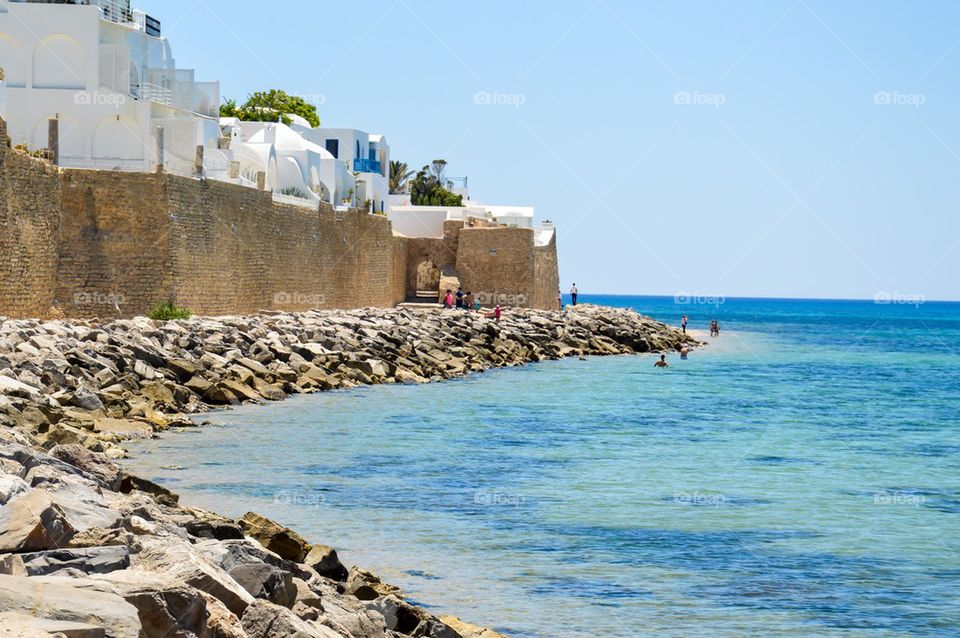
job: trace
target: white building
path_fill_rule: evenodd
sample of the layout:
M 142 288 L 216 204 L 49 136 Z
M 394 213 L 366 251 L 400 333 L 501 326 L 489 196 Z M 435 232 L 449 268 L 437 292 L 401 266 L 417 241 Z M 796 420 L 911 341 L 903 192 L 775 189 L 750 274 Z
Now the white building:
M 534 225 L 535 207 L 521 206 L 489 205 L 471 199 L 464 180 L 463 186 L 451 188 L 452 192 L 463 196 L 463 206 L 423 206 L 413 205 L 409 194 L 401 194 L 389 195 L 387 214 L 396 232 L 409 237 L 429 237 L 438 238 L 443 236 L 443 223 L 448 220 L 480 219 L 513 227 L 534 229 L 535 233 L 535 245 L 547 245 L 552 240 L 555 228 L 551 222 L 545 221 L 539 225 Z
M 151 171 L 160 160 L 156 128 L 164 128 L 162 158 L 166 170 L 193 174 L 198 144 L 204 146 L 204 164 L 207 177 L 228 178 L 231 156 L 220 148 L 219 83 L 195 81 L 193 69 L 178 69 L 158 20 L 130 8 L 129 0 L 70 0 L 58 2 L 0 0 L 0 65 L 5 71 L 6 103 L 2 111 L 13 144 L 23 144 L 32 150 L 48 147 L 49 119 L 59 122 L 59 162 L 62 166 Z

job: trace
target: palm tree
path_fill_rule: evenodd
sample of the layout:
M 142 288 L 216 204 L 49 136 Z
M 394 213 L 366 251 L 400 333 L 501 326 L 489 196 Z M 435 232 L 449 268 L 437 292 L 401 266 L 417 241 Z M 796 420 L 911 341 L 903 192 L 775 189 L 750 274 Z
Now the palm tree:
M 407 163 L 398 161 L 390 161 L 389 190 L 390 194 L 400 194 L 405 192 L 408 179 L 414 175 L 415 171 L 409 170 Z

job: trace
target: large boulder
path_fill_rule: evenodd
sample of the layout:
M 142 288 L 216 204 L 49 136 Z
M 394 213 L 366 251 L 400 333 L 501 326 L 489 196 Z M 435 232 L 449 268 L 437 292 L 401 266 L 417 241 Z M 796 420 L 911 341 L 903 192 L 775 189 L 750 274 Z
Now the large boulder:
M 348 575 L 348 571 L 345 566 L 341 563 L 334 548 L 321 544 L 313 545 L 303 562 L 314 569 L 320 575 L 338 581 L 345 581 Z
M 451 628 L 455 631 L 463 638 L 507 638 L 506 636 L 491 630 L 467 623 L 454 616 L 440 616 L 439 618 L 443 623 Z
M 286 559 L 300 563 L 304 561 L 311 547 L 299 534 L 269 519 L 253 512 L 248 512 L 239 520 L 239 524 L 247 535 L 252 537 L 269 550 Z
M 103 486 L 116 492 L 120 486 L 122 475 L 120 468 L 102 454 L 95 453 L 81 445 L 76 444 L 56 445 L 49 451 L 50 455 L 83 470 L 88 474 L 92 476 Z
M 77 531 L 68 520 L 66 512 L 49 494 L 41 490 L 32 490 L 15 498 L 0 508 L 0 552 L 18 552 L 36 550 L 54 549 L 67 544 Z
M 258 599 L 248 607 L 241 619 L 244 630 L 249 638 L 352 638 L 347 634 L 335 631 L 329 627 L 314 624 L 299 618 L 290 610 L 265 600 Z
M 267 564 L 266 563 L 240 565 L 230 570 L 228 574 L 249 593 L 256 598 L 261 598 L 288 608 L 294 605 L 297 595 L 297 588 L 293 581 L 293 577 L 291 573 Z
M 49 638 L 53 636 L 61 636 L 65 638 L 105 638 L 106 634 L 104 628 L 90 624 L 42 618 L 18 612 L 0 612 L 0 638 Z
M 240 617 L 254 598 L 221 568 L 203 555 L 189 543 L 171 538 L 159 538 L 143 537 L 143 550 L 133 557 L 131 570 L 136 571 L 157 573 L 175 581 L 185 583 L 210 594 L 218 599 L 232 612 Z
M 23 577 L 0 575 L 0 609 L 9 612 L 16 612 L 47 619 L 87 624 L 103 628 L 109 638 L 142 638 L 141 625 L 136 608 L 106 588 L 102 591 L 77 586 L 80 581 L 71 578 L 55 576 Z

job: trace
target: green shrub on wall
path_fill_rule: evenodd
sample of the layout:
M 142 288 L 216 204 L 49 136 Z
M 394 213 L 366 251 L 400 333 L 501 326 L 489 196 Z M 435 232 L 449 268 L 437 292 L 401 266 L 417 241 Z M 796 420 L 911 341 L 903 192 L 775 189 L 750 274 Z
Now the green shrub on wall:
M 150 319 L 163 321 L 181 319 L 189 319 L 192 315 L 192 311 L 186 308 L 175 306 L 172 301 L 166 301 L 156 306 L 146 314 Z

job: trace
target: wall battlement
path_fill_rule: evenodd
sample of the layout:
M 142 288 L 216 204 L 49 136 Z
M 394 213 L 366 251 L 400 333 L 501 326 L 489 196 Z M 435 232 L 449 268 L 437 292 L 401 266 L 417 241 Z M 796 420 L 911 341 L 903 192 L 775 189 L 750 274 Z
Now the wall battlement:
M 488 294 L 490 303 L 556 308 L 557 272 L 556 246 L 535 247 L 531 229 L 471 227 L 463 222 L 448 222 L 444 239 L 417 239 L 394 235 L 387 217 L 356 211 L 313 210 L 273 201 L 270 193 L 217 181 L 204 181 L 167 174 L 60 169 L 7 147 L 4 122 L 0 123 L 0 316 L 41 317 L 61 313 L 70 317 L 126 317 L 142 314 L 167 299 L 201 314 L 243 314 L 266 310 L 300 310 L 394 305 L 417 293 L 417 267 L 426 260 L 459 277 L 464 289 Z

